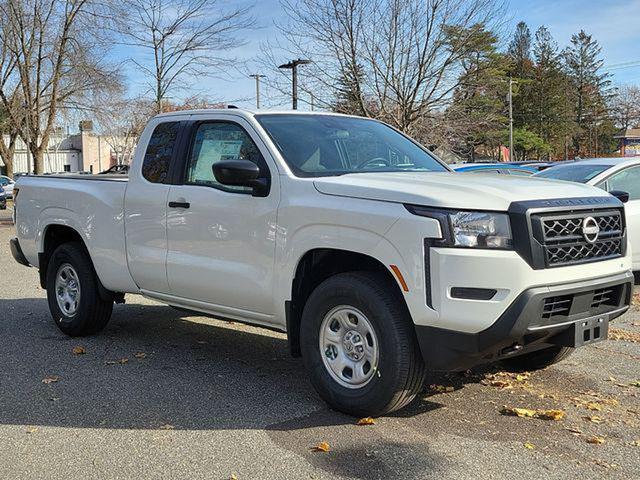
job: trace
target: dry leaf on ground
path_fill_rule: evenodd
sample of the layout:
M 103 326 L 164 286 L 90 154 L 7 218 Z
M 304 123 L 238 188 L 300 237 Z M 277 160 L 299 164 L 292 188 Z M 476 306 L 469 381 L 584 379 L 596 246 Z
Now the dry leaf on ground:
M 35 433 L 38 429 L 37 427 L 33 426 L 28 426 L 26 429 L 26 433 L 30 434 Z
M 608 336 L 610 340 L 628 341 L 634 343 L 640 343 L 640 333 L 632 332 L 617 328 L 610 328 Z
M 169 424 L 164 424 L 159 427 L 159 429 L 164 430 L 173 430 L 176 428 L 173 425 Z
M 590 437 L 589 437 L 586 439 L 587 443 L 594 444 L 601 444 L 605 443 L 605 439 L 602 436 L 594 435 Z
M 631 442 L 630 443 L 631 446 L 640 447 L 640 440 L 636 440 Z
M 639 387 L 640 389 L 640 380 L 635 380 L 637 381 L 633 381 L 629 383 L 629 386 Z
M 430 390 L 434 391 L 438 393 L 449 393 L 454 391 L 454 387 L 453 386 L 435 385 L 431 385 L 429 386 Z
M 147 357 L 147 354 L 144 352 L 136 352 L 134 355 L 134 357 L 139 359 L 143 359 Z
M 86 351 L 85 347 L 81 346 L 76 346 L 72 349 L 72 353 L 75 355 L 79 355 L 86 354 Z
M 366 417 L 362 418 L 357 421 L 357 425 L 362 426 L 369 425 L 373 425 L 375 424 L 375 420 L 371 417 Z
M 56 375 L 47 375 L 42 381 L 42 383 L 47 384 L 48 384 L 60 381 L 60 376 Z
M 582 418 L 593 423 L 597 423 L 598 424 L 604 422 L 604 419 L 601 417 L 595 415 L 591 416 L 586 416 Z
M 530 449 L 535 449 L 535 445 L 531 443 L 527 442 L 525 442 L 524 445 L 525 448 Z
M 322 452 L 324 453 L 329 452 L 330 448 L 329 444 L 326 442 L 321 442 L 315 446 L 311 448 L 311 451 L 318 452 Z
M 500 411 L 501 414 L 506 415 L 515 416 L 523 418 L 536 418 L 546 420 L 551 420 L 558 421 L 564 418 L 566 414 L 565 411 L 553 409 L 548 410 L 538 409 L 534 410 L 530 409 L 504 406 Z
M 238 478 L 235 474 L 231 474 L 231 477 L 230 475 L 229 480 L 238 480 Z
M 106 361 L 105 364 L 108 365 L 124 364 L 128 363 L 129 359 L 127 358 L 122 358 L 118 360 Z

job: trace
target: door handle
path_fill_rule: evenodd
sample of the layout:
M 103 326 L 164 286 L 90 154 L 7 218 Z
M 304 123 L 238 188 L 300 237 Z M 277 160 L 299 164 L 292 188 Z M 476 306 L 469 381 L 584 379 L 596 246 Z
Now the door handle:
M 189 202 L 171 201 L 167 205 L 171 208 L 181 208 L 186 209 L 190 208 L 190 204 Z

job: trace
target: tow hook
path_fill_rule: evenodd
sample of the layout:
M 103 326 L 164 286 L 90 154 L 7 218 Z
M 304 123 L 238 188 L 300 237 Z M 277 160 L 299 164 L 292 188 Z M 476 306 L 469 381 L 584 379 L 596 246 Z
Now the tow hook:
M 506 348 L 501 351 L 501 355 L 508 356 L 508 355 L 512 355 L 522 350 L 523 346 L 519 344 L 516 343 Z

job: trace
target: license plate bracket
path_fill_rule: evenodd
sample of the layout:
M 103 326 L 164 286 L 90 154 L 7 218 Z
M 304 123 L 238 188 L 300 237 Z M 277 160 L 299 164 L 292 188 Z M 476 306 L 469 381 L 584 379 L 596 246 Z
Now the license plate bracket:
M 608 315 L 599 316 L 576 321 L 553 339 L 553 343 L 568 347 L 575 348 L 604 340 L 608 337 L 609 322 Z

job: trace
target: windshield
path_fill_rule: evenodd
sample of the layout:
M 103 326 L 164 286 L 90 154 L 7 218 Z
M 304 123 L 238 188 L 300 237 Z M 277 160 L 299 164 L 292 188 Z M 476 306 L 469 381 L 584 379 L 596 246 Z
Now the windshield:
M 535 177 L 586 183 L 593 178 L 608 169 L 610 165 L 585 164 L 575 163 L 570 163 L 572 164 L 560 165 L 549 168 L 535 174 Z
M 433 171 L 443 172 L 449 170 L 425 150 L 401 134 L 382 123 L 369 119 L 328 115 L 260 114 L 255 117 L 267 132 L 294 173 L 299 176 L 312 177 L 368 172 Z

